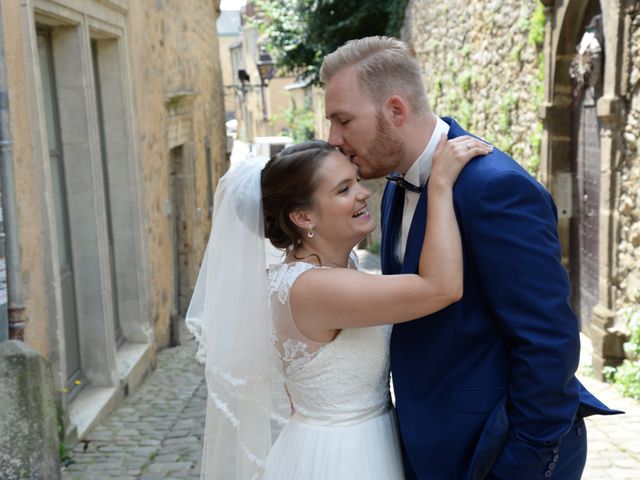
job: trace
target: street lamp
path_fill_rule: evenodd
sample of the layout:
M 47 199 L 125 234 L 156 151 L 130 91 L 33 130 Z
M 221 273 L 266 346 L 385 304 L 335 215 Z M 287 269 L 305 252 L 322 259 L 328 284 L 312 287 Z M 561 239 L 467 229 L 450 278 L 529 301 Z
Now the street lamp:
M 275 76 L 275 63 L 270 55 L 262 47 L 260 53 L 256 61 L 256 65 L 260 79 L 260 84 L 252 84 L 249 73 L 244 69 L 237 69 L 237 78 L 240 83 L 236 83 L 223 86 L 228 89 L 233 89 L 236 93 L 240 95 L 240 100 L 243 111 L 246 109 L 246 95 L 249 91 L 260 88 L 261 92 L 262 108 L 262 117 L 264 121 L 268 121 L 267 106 L 265 92 L 265 88 L 268 87 L 268 83 Z
M 265 93 L 265 87 L 268 86 L 268 82 L 273 78 L 275 71 L 275 63 L 270 55 L 262 48 L 256 64 L 260 78 L 260 83 L 263 111 L 263 120 L 268 120 Z
M 275 71 L 275 63 L 269 53 L 268 53 L 262 48 L 259 57 L 256 63 L 261 82 L 265 86 L 267 86 L 269 81 L 273 78 Z

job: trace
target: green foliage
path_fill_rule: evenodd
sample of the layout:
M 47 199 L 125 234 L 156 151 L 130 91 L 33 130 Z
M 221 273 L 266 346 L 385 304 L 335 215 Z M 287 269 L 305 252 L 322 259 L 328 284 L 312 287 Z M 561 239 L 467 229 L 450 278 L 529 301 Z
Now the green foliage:
M 640 358 L 640 307 L 632 308 L 634 307 L 628 307 L 621 310 L 620 314 L 626 321 L 630 333 L 628 341 L 624 345 L 626 356 L 634 361 Z
M 529 43 L 536 47 L 540 47 L 543 45 L 544 39 L 546 19 L 545 8 L 541 2 L 537 2 L 537 5 L 530 22 L 530 28 L 528 38 Z
M 517 62 L 519 63 L 521 60 L 522 49 L 522 45 L 520 44 L 518 44 L 514 49 L 511 54 L 512 58 Z
M 373 254 L 379 255 L 381 247 L 379 242 L 373 242 L 366 247 L 366 250 Z
M 347 0 L 261 0 L 256 3 L 261 13 L 255 21 L 258 28 L 267 39 L 267 48 L 276 60 L 279 68 L 287 74 L 312 76 L 317 83 L 319 69 L 324 55 L 333 51 L 349 40 L 374 35 L 383 35 L 398 36 L 403 22 L 407 0 L 367 0 L 363 1 Z
M 609 381 L 615 383 L 624 395 L 640 401 L 640 309 L 628 307 L 621 311 L 621 315 L 626 317 L 627 322 L 630 333 L 629 339 L 624 345 L 625 352 L 628 358 L 618 367 L 606 367 L 604 371 L 605 378 Z
M 529 29 L 531 22 L 530 18 L 526 15 L 521 15 L 518 20 L 517 25 L 518 30 L 521 32 L 525 32 Z
M 282 118 L 286 121 L 287 126 L 282 132 L 283 135 L 290 136 L 296 142 L 300 142 L 313 139 L 315 136 L 315 113 L 313 109 L 309 98 L 305 99 L 303 107 L 298 107 L 295 100 L 292 95 L 290 98 L 291 106 L 280 115 L 275 118 Z
M 466 69 L 460 73 L 458 77 L 458 82 L 462 90 L 465 94 L 471 91 L 473 75 L 472 71 L 470 69 Z
M 534 154 L 527 164 L 528 171 L 534 176 L 538 173 L 541 155 L 541 145 L 543 129 L 541 121 L 538 121 L 531 135 L 530 139 Z M 544 51 L 540 50 L 537 57 L 537 71 L 538 73 L 532 86 L 533 89 L 534 105 L 541 106 L 544 101 L 544 79 L 545 75 L 544 64 Z
M 509 133 L 499 136 L 498 138 L 494 143 L 500 150 L 512 156 L 512 148 L 515 143 L 513 136 Z
M 442 79 L 440 77 L 436 77 L 434 81 L 433 91 L 432 92 L 432 96 L 435 99 L 439 98 L 442 95 L 443 85 Z
M 389 15 L 385 34 L 396 37 L 400 37 L 400 31 L 404 22 L 405 12 L 408 0 L 390 0 L 386 2 L 388 15 Z
M 57 428 L 59 443 L 59 454 L 60 464 L 63 466 L 67 466 L 76 463 L 71 456 L 71 450 L 68 449 L 65 443 L 65 436 L 64 417 L 63 412 L 62 405 L 60 400 L 56 400 L 57 420 Z
M 457 111 L 455 114 L 456 119 L 461 126 L 466 129 L 470 129 L 474 109 L 472 103 L 464 97 L 459 103 Z
M 640 361 L 636 361 L 625 359 L 622 364 L 617 367 L 605 367 L 605 378 L 609 381 L 615 384 L 619 391 L 625 396 L 640 400 Z
M 531 144 L 532 149 L 534 153 L 530 159 L 526 167 L 529 172 L 532 176 L 536 175 L 539 169 L 540 162 L 541 156 L 541 147 L 543 128 L 542 124 L 539 120 L 535 126 L 530 138 Z
M 499 109 L 500 114 L 498 123 L 500 131 L 505 133 L 509 132 L 513 122 L 512 116 L 513 112 L 517 107 L 518 103 L 516 97 L 512 93 L 508 93 L 501 99 Z

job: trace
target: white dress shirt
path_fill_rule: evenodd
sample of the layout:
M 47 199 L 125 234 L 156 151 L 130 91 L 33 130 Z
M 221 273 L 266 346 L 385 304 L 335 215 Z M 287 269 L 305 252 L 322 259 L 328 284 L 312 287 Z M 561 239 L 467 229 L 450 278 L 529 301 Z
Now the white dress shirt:
M 426 183 L 431 173 L 433 155 L 442 134 L 447 134 L 450 128 L 448 124 L 438 117 L 433 133 L 424 151 L 406 172 L 404 179 L 414 185 L 424 186 Z M 400 236 L 395 249 L 396 254 L 401 263 L 404 261 L 405 250 L 411 224 L 419 198 L 420 194 L 418 193 L 405 190 L 404 206 Z

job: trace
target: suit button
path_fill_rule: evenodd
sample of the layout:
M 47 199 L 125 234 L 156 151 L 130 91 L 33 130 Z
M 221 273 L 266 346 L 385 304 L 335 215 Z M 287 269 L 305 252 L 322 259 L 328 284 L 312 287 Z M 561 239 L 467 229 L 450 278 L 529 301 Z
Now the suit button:
M 554 454 L 558 454 L 559 450 L 559 448 L 557 447 L 555 449 L 554 447 L 552 451 Z
M 553 462 L 557 463 L 559 459 L 559 455 L 557 453 L 555 456 L 554 454 L 553 461 Z
M 583 434 L 583 428 L 581 427 L 577 427 L 576 431 L 577 435 L 581 437 Z
M 551 478 L 552 474 L 552 471 L 548 470 L 547 470 L 544 475 L 545 478 Z
M 556 467 L 556 463 L 552 462 L 548 465 L 548 470 L 553 471 Z

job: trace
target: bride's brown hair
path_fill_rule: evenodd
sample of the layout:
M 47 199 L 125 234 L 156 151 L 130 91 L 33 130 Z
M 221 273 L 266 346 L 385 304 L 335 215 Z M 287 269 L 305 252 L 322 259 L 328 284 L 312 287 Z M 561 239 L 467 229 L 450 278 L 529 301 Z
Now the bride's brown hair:
M 261 180 L 265 235 L 276 248 L 289 249 L 299 243 L 302 237 L 302 231 L 289 219 L 289 214 L 297 210 L 310 208 L 313 201 L 312 197 L 318 182 L 316 173 L 325 158 L 335 150 L 329 143 L 319 140 L 312 140 L 291 146 L 286 148 L 269 160 L 262 171 Z

